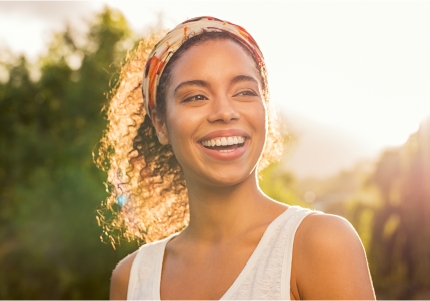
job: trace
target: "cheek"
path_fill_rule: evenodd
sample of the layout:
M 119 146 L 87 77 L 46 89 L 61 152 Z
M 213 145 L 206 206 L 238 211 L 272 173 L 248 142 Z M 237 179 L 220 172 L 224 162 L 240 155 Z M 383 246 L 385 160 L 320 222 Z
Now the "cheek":
M 264 103 L 260 103 L 254 111 L 253 118 L 255 121 L 255 123 L 258 123 L 258 127 L 261 129 L 263 129 L 266 131 L 267 128 L 268 118 L 266 107 Z
M 268 114 L 266 110 L 266 106 L 263 104 L 261 108 L 256 112 L 258 112 L 255 117 L 254 117 L 256 121 L 256 125 L 255 125 L 261 132 L 260 131 L 261 135 L 260 136 L 263 141 L 261 142 L 264 144 L 265 144 L 268 134 L 268 130 L 269 126 L 268 121 L 269 123 Z
M 166 111 L 167 129 L 170 143 L 172 146 L 175 154 L 183 149 L 190 140 L 192 136 L 193 130 L 193 119 L 187 116 L 179 111 L 172 108 L 168 108 L 167 113 Z
M 262 102 L 261 105 L 261 113 L 262 117 L 261 117 L 264 123 L 265 132 L 266 130 L 267 132 L 268 124 L 268 110 L 265 102 Z

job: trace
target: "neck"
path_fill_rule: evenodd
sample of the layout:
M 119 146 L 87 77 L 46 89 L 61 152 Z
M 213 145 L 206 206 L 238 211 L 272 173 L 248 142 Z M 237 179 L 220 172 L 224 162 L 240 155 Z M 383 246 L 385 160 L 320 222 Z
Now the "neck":
M 267 203 L 273 203 L 259 188 L 255 172 L 244 181 L 238 184 L 232 186 L 216 187 L 211 187 L 187 180 L 190 210 L 190 222 L 185 232 L 190 237 L 206 240 L 215 241 L 219 241 L 231 238 L 241 233 L 250 227 L 259 223 L 259 218 L 265 214 L 262 214 L 270 208 Z

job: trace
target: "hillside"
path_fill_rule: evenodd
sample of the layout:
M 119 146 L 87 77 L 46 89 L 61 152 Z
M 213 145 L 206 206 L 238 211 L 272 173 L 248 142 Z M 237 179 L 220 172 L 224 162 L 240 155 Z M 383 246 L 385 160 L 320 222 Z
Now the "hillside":
M 297 178 L 302 179 L 312 177 L 322 178 L 335 174 L 341 170 L 350 168 L 358 162 L 367 161 L 373 158 L 377 155 L 377 151 L 373 149 L 361 137 L 357 137 L 344 130 L 329 124 L 326 124 L 300 116 L 290 115 L 285 115 L 283 119 L 285 120 L 287 130 L 290 134 L 292 138 L 286 148 L 283 161 L 283 166 L 294 174 Z

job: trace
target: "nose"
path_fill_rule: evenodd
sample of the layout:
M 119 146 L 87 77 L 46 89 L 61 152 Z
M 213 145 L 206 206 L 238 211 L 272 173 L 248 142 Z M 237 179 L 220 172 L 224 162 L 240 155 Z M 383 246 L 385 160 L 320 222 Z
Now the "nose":
M 211 105 L 211 111 L 208 117 L 208 121 L 212 123 L 218 121 L 227 123 L 240 118 L 240 115 L 236 108 L 235 109 L 234 101 L 226 97 L 219 97 L 214 99 Z

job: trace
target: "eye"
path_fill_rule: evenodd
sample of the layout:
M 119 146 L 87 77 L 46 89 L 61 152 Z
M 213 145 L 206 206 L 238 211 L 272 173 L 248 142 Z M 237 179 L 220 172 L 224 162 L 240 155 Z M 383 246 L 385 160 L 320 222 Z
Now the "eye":
M 243 91 L 242 91 L 234 95 L 235 96 L 257 96 L 258 94 L 252 90 L 245 90 Z
M 190 97 L 188 97 L 182 100 L 182 102 L 185 102 L 200 101 L 209 99 L 205 96 L 200 94 L 199 95 L 195 95 Z

